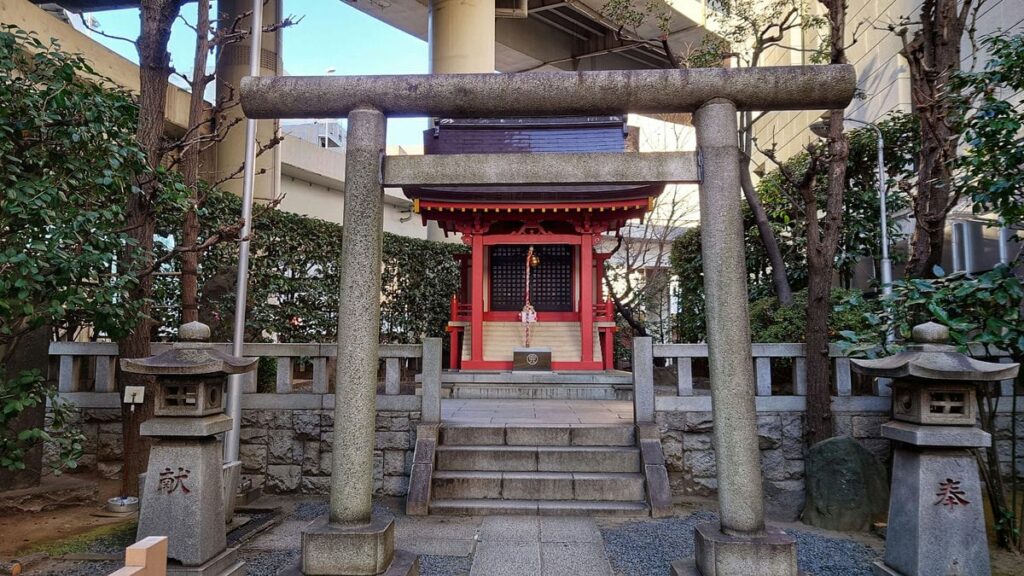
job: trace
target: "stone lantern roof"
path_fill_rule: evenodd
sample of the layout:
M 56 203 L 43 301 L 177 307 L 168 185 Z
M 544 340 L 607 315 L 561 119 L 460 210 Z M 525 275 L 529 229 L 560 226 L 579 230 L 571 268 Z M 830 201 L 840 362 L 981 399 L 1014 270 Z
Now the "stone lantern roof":
M 955 346 L 949 344 L 949 328 L 931 321 L 914 327 L 912 331 L 913 344 L 907 346 L 905 350 L 895 355 L 879 359 L 851 359 L 855 371 L 870 376 L 918 380 L 974 382 L 988 382 L 1014 378 L 1018 374 L 1019 365 L 994 363 L 977 360 L 959 352 Z
M 179 334 L 181 341 L 174 344 L 171 349 L 158 355 L 142 358 L 121 360 L 121 367 L 126 372 L 153 375 L 187 376 L 194 375 L 236 374 L 249 372 L 255 368 L 258 358 L 242 358 L 233 356 L 213 347 L 209 342 L 211 328 L 199 322 L 191 322 L 180 327 Z

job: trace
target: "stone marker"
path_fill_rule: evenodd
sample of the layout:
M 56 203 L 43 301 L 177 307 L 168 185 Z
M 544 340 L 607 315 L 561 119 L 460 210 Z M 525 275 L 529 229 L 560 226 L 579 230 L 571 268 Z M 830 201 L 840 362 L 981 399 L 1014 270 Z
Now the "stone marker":
M 806 493 L 806 503 L 802 516 L 803 522 L 821 528 L 840 531 L 868 531 L 873 523 L 884 519 L 888 504 L 889 494 L 886 469 L 873 454 L 848 435 L 829 439 L 815 445 L 810 449 L 807 462 Z
M 179 331 L 180 341 L 166 352 L 149 358 L 120 360 L 125 372 L 155 375 L 158 388 L 155 399 L 154 417 L 142 424 L 140 433 L 157 439 L 151 451 L 143 489 L 137 539 L 167 535 L 168 575 L 215 576 L 245 574 L 245 564 L 237 559 L 237 548 L 226 548 L 222 451 L 222 441 L 216 436 L 230 429 L 232 419 L 224 414 L 224 392 L 226 376 L 254 370 L 258 359 L 233 357 L 214 348 L 209 344 L 210 328 L 198 322 L 182 325 Z
M 913 344 L 900 354 L 876 360 L 852 360 L 853 370 L 871 376 L 892 378 L 893 420 L 882 426 L 882 436 L 894 441 L 895 446 L 885 559 L 875 564 L 875 574 L 879 576 L 931 576 L 943 574 L 991 574 L 980 480 L 976 460 L 970 449 L 990 446 L 991 435 L 975 427 L 976 386 L 984 382 L 995 382 L 1017 376 L 1019 365 L 978 361 L 960 353 L 949 342 L 948 327 L 931 322 L 913 327 Z

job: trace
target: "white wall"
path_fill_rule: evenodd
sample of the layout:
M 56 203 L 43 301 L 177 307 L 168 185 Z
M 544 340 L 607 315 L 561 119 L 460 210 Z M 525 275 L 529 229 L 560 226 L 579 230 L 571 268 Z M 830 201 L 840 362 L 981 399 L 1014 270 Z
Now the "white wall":
M 909 73 L 905 60 L 898 54 L 902 43 L 897 36 L 882 28 L 904 16 L 916 18 L 923 0 L 850 0 L 847 24 L 848 61 L 857 69 L 857 85 L 863 94 L 862 98 L 855 99 L 847 109 L 846 117 L 875 123 L 891 111 L 910 111 Z M 799 152 L 814 137 L 806 127 L 819 118 L 822 111 L 806 112 L 781 112 L 769 114 L 758 123 L 755 132 L 763 148 L 776 142 L 780 160 Z M 1020 33 L 1024 28 L 1024 0 L 986 0 L 978 13 L 976 38 L 1001 30 Z M 775 48 L 766 55 L 767 65 L 784 65 L 808 63 L 807 53 Z M 975 63 L 970 42 L 965 33 L 962 66 L 965 70 L 985 65 L 982 52 Z M 820 39 L 809 34 L 802 37 L 794 37 L 789 44 L 798 47 L 815 47 Z M 818 2 L 810 2 L 810 7 L 821 14 L 823 9 Z M 757 155 L 756 163 L 764 160 Z

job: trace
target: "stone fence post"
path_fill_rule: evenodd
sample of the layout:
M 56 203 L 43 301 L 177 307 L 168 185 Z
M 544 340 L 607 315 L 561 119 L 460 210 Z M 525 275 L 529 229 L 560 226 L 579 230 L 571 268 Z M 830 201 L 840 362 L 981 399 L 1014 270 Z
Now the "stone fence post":
M 426 424 L 441 423 L 441 383 L 442 361 L 442 340 L 438 338 L 426 338 L 423 342 L 422 369 L 422 394 L 421 417 L 422 422 Z
M 655 403 L 654 393 L 653 360 L 653 342 L 651 337 L 633 337 L 633 352 L 632 365 L 634 389 L 634 423 L 650 423 L 654 421 Z

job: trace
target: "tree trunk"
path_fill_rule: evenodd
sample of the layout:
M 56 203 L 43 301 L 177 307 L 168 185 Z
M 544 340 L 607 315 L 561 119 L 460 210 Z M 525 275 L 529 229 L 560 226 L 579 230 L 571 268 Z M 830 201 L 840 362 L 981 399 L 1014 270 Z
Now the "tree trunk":
M 14 340 L 13 347 L 7 350 L 0 349 L 4 367 L 8 377 L 15 376 L 24 371 L 37 370 L 46 377 L 49 359 L 48 351 L 53 329 L 51 325 L 44 325 Z M 34 447 L 26 451 L 23 458 L 24 468 L 20 470 L 9 470 L 0 466 L 0 491 L 14 490 L 38 486 L 42 477 L 43 465 L 43 442 L 38 442 Z M 45 429 L 46 404 L 42 403 L 33 407 L 25 407 L 19 416 L 10 423 L 14 430 Z M 56 386 L 55 382 L 46 381 L 45 386 Z
M 180 0 L 142 0 L 140 12 L 141 27 L 137 44 L 140 66 L 139 116 L 136 136 L 139 146 L 145 151 L 149 168 L 155 171 L 163 160 L 162 146 L 170 56 L 167 50 L 171 27 L 178 13 Z M 119 371 L 119 386 L 145 386 L 145 403 L 131 411 L 129 405 L 122 405 L 123 441 L 122 495 L 138 495 L 138 476 L 144 471 L 148 461 L 149 443 L 139 435 L 139 425 L 153 414 L 155 387 L 152 378 Z M 152 203 L 157 185 L 153 174 L 143 174 L 136 179 L 139 191 L 131 196 L 127 204 L 126 218 L 134 245 L 126 249 L 123 261 L 127 270 L 146 270 L 151 266 L 155 220 Z M 150 356 L 151 321 L 149 300 L 152 295 L 152 274 L 144 274 L 130 296 L 144 303 L 141 312 L 141 319 L 130 333 L 118 342 L 120 358 L 136 358 Z
M 208 0 L 200 0 L 197 5 L 197 33 L 192 80 L 188 125 L 189 130 L 194 130 L 193 139 L 199 136 L 201 131 L 197 129 L 204 120 L 204 95 L 206 84 L 206 70 L 210 44 L 209 32 L 210 24 L 210 9 Z M 197 244 L 199 235 L 199 224 L 197 211 L 202 201 L 199 185 L 200 155 L 201 146 L 197 143 L 186 146 L 182 154 L 182 172 L 184 183 L 191 191 L 192 197 L 184 218 L 181 241 L 183 247 L 193 247 Z M 198 321 L 198 275 L 199 251 L 190 250 L 181 253 L 181 290 L 182 322 L 186 323 Z
M 807 188 L 803 192 L 807 225 L 808 298 L 806 314 L 806 380 L 808 387 L 807 411 L 808 441 L 812 445 L 832 437 L 831 393 L 828 321 L 831 309 L 830 295 L 836 254 L 841 230 L 849 144 L 844 132 L 843 109 L 831 110 L 827 147 L 828 153 L 828 182 L 823 226 L 820 222 L 813 178 L 809 179 Z M 846 8 L 846 0 L 821 0 L 828 10 L 831 44 L 831 64 L 846 64 L 844 45 Z M 816 169 L 812 162 L 811 171 Z
M 931 277 L 933 268 L 942 263 L 946 215 L 956 199 L 952 181 L 952 170 L 960 135 L 953 129 L 955 110 L 952 102 L 955 96 L 949 92 L 948 82 L 953 74 L 960 70 L 962 35 L 974 0 L 927 0 L 921 4 L 920 28 L 909 42 L 904 36 L 901 53 L 908 62 L 911 79 L 911 101 L 913 110 L 920 120 L 920 140 L 917 191 L 912 205 L 915 219 L 908 273 L 917 277 Z
M 812 257 L 808 246 L 808 295 L 806 313 L 806 351 L 807 419 L 808 443 L 812 445 L 832 437 L 833 431 L 831 408 L 831 393 L 828 324 L 832 268 L 829 261 L 824 261 L 820 253 Z
M 1016 548 L 1015 530 L 1016 526 L 1014 520 L 1006 517 L 1014 512 L 1014 508 L 1007 502 L 1004 480 L 1002 474 L 1001 460 L 997 443 L 993 441 L 989 447 L 975 450 L 976 457 L 992 510 L 996 518 L 1002 520 L 996 523 L 995 530 L 998 543 L 1001 548 L 1012 550 Z M 977 403 L 981 428 L 992 435 L 996 434 L 994 419 L 999 400 L 998 389 L 988 384 L 978 387 Z M 1016 474 L 1011 463 L 1011 475 Z
M 760 239 L 770 263 L 773 284 L 775 288 L 776 295 L 781 305 L 788 306 L 792 303 L 792 290 L 788 279 L 782 254 L 770 222 L 752 181 L 750 174 L 750 158 L 744 154 L 740 154 L 740 169 L 741 187 L 748 205 L 752 211 L 758 230 Z

